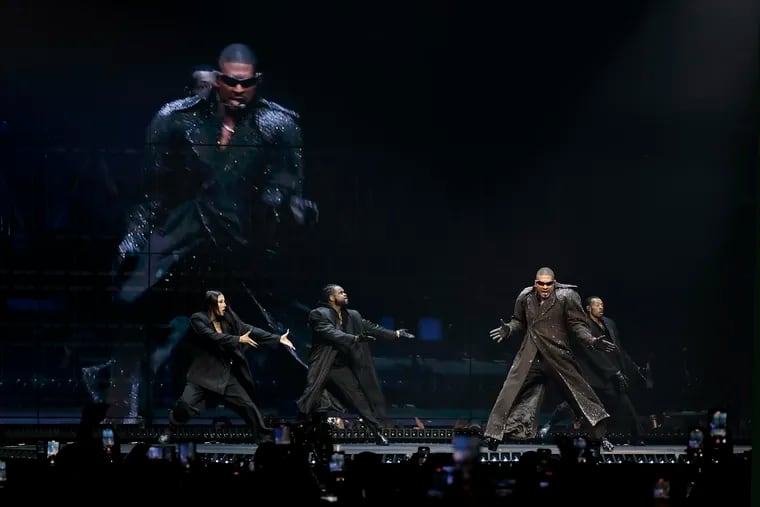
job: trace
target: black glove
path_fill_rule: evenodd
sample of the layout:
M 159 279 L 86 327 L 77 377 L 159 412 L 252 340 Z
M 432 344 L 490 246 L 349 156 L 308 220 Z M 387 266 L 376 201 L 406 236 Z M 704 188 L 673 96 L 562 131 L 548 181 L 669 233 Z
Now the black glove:
M 637 366 L 637 371 L 640 378 L 643 382 L 647 382 L 647 367 Z
M 497 341 L 495 342 L 500 343 L 503 339 L 508 338 L 511 333 L 511 328 L 500 318 L 501 325 L 497 328 L 490 330 L 489 334 L 492 340 Z
M 365 334 L 360 334 L 362 335 L 357 335 L 355 338 L 355 343 L 368 342 L 372 342 L 377 340 L 373 337 L 369 335 Z
M 616 345 L 612 342 L 605 339 L 606 335 L 601 335 L 601 336 L 594 338 L 592 342 L 592 348 L 602 351 L 607 352 L 612 352 L 618 349 L 617 348 Z
M 398 338 L 409 339 L 414 339 L 416 338 L 414 334 L 410 333 L 407 329 L 398 329 L 397 332 Z
M 627 390 L 630 384 L 628 377 L 621 371 L 617 371 L 613 376 L 613 380 L 616 388 L 619 392 L 623 392 Z
M 305 199 L 299 196 L 292 196 L 290 202 L 290 208 L 294 218 L 299 225 L 316 225 L 319 220 L 319 210 L 317 204 L 313 201 Z

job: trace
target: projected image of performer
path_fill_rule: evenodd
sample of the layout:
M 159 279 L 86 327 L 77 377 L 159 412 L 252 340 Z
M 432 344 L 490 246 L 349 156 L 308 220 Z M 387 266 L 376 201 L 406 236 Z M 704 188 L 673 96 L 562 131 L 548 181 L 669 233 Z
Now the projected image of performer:
M 276 333 L 303 325 L 308 308 L 299 306 L 277 283 L 290 271 L 283 266 L 283 246 L 291 235 L 304 234 L 319 221 L 317 204 L 303 196 L 304 158 L 298 114 L 258 95 L 261 78 L 257 58 L 248 46 L 235 43 L 222 49 L 211 89 L 163 105 L 149 125 L 146 142 L 146 200 L 132 209 L 115 264 L 116 300 L 123 319 L 146 319 L 149 314 L 159 326 L 171 323 L 170 337 L 174 344 L 188 330 L 187 313 L 187 294 L 200 287 L 223 287 L 236 298 L 238 307 L 260 327 Z M 123 350 L 119 370 L 137 381 L 140 358 L 127 359 Z M 152 363 L 160 365 L 170 351 L 164 350 Z M 130 402 L 129 415 L 135 415 L 134 399 Z M 287 316 L 296 322 L 282 322 Z M 283 309 L 279 315 L 273 308 Z
M 316 223 L 318 216 L 317 205 L 303 197 L 303 147 L 297 114 L 256 95 L 261 77 L 253 51 L 241 44 L 232 44 L 222 51 L 212 93 L 196 95 L 167 104 L 161 108 L 148 129 L 146 174 L 149 199 L 131 215 L 128 232 L 119 246 L 121 282 L 117 296 L 120 301 L 134 302 L 167 277 L 181 272 L 245 275 L 262 275 L 269 257 L 275 254 L 284 228 L 291 224 L 306 225 Z
M 191 79 L 185 90 L 187 96 L 205 95 L 209 93 L 213 90 L 216 79 L 216 72 L 212 66 L 208 65 L 199 65 L 192 68 Z

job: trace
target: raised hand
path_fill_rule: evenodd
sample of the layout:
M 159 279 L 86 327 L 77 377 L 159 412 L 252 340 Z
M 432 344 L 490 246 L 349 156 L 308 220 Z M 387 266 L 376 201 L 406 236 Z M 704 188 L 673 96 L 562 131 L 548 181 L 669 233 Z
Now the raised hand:
M 410 333 L 407 329 L 400 329 L 396 331 L 399 338 L 408 339 L 414 339 L 416 338 L 414 334 Z
M 511 330 L 507 323 L 504 322 L 503 319 L 500 319 L 501 324 L 499 327 L 492 329 L 489 333 L 491 339 L 499 343 L 504 339 L 509 337 Z
M 259 344 L 249 337 L 251 330 L 248 330 L 244 335 L 240 336 L 239 341 L 240 343 L 248 345 L 252 347 L 257 348 Z
M 617 348 L 616 345 L 612 342 L 605 339 L 607 335 L 602 335 L 593 339 L 592 346 L 594 349 L 606 352 L 612 352 L 618 349 Z
M 319 210 L 317 204 L 313 201 L 297 196 L 292 196 L 290 200 L 290 209 L 297 223 L 300 225 L 304 224 L 309 225 L 317 224 L 319 220 Z
M 279 343 L 280 343 L 290 348 L 291 350 L 295 350 L 295 348 L 294 344 L 290 341 L 288 337 L 289 333 L 289 328 L 284 334 L 280 336 Z

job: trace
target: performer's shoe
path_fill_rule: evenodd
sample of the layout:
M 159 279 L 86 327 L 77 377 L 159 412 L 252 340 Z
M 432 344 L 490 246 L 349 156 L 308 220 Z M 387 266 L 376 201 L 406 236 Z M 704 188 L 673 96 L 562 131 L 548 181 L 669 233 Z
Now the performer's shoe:
M 272 443 L 274 442 L 274 438 L 273 434 L 272 434 L 264 432 L 260 433 L 256 439 L 256 444 L 260 445 L 261 444 Z
M 179 423 L 174 419 L 173 410 L 170 410 L 168 416 L 168 422 L 167 426 L 159 436 L 157 441 L 161 444 L 165 444 L 170 443 L 172 439 L 178 428 Z
M 177 427 L 171 424 L 170 424 L 161 433 L 158 438 L 158 444 L 167 444 L 172 441 L 173 435 Z
M 485 437 L 483 443 L 487 447 L 489 451 L 495 452 L 497 451 L 500 444 L 500 440 L 497 439 L 492 437 Z
M 332 428 L 339 429 L 345 429 L 345 423 L 343 419 L 339 417 L 328 417 L 326 421 Z
M 605 437 L 601 439 L 601 447 L 604 452 L 612 452 L 615 448 L 613 444 Z
M 389 441 L 388 440 L 380 431 L 376 431 L 375 434 L 375 441 L 376 445 L 384 446 L 388 446 L 389 445 Z

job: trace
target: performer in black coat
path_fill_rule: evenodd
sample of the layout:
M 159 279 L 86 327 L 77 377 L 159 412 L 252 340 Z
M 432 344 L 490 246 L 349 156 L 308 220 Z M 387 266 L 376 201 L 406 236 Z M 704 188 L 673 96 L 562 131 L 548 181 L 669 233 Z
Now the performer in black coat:
M 584 376 L 597 394 L 611 416 L 607 429 L 611 431 L 615 430 L 629 434 L 633 442 L 637 443 L 641 441 L 643 429 L 632 401 L 629 392 L 635 381 L 646 381 L 644 370 L 635 363 L 622 346 L 617 326 L 611 318 L 604 316 L 604 302 L 599 296 L 592 296 L 585 299 L 590 331 L 594 337 L 604 336 L 617 346 L 613 352 L 579 347 L 574 348 L 575 356 Z M 548 422 L 541 428 L 540 435 L 545 436 L 551 427 L 562 419 L 573 417 L 572 408 L 564 402 L 555 408 Z M 605 442 L 605 448 L 611 448 L 611 442 Z
M 340 285 L 330 284 L 323 289 L 321 301 L 309 314 L 309 325 L 312 331 L 312 350 L 309 358 L 306 388 L 298 401 L 299 410 L 305 419 L 318 409 L 325 389 L 358 413 L 373 432 L 378 445 L 388 445 L 388 441 L 380 432 L 381 420 L 386 418 L 385 401 L 376 372 L 369 343 L 377 338 L 392 340 L 415 338 L 406 329 L 390 330 L 363 318 L 358 311 L 347 308 L 348 298 L 346 291 Z
M 277 335 L 245 323 L 228 307 L 224 295 L 217 291 L 207 291 L 205 297 L 206 311 L 191 315 L 191 333 L 187 339 L 194 356 L 187 370 L 187 382 L 183 392 L 170 413 L 170 427 L 185 423 L 192 417 L 200 413 L 207 399 L 211 397 L 221 398 L 226 406 L 238 413 L 253 430 L 255 438 L 259 440 L 263 433 L 270 432 L 253 400 L 254 383 L 244 351 L 244 346 L 257 347 L 261 344 L 281 344 L 293 348 L 287 333 Z

